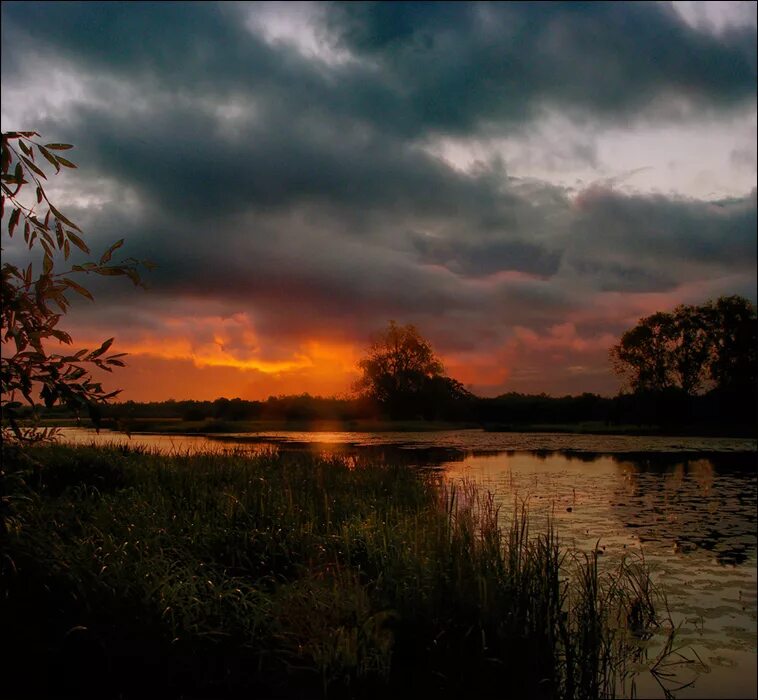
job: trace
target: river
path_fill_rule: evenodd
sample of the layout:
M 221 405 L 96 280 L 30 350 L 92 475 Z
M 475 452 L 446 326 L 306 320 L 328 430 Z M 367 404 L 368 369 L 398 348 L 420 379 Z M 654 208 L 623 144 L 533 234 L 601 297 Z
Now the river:
M 179 454 L 211 450 L 304 450 L 398 460 L 415 467 L 439 469 L 449 480 L 471 479 L 494 494 L 506 519 L 516 502 L 528 502 L 532 532 L 538 532 L 551 516 L 563 543 L 581 552 L 597 551 L 608 566 L 625 556 L 644 556 L 668 602 L 671 619 L 679 629 L 675 640 L 682 657 L 671 655 L 658 669 L 661 673 L 640 672 L 634 680 L 637 697 L 714 698 L 757 698 L 756 629 L 756 514 L 757 498 L 756 439 L 608 436 L 537 433 L 501 433 L 472 430 L 414 433 L 278 432 L 193 436 L 133 435 L 74 428 L 61 430 L 63 439 L 77 443 L 130 443 Z M 654 657 L 663 640 L 662 634 L 650 641 L 649 658 Z M 631 685 L 621 691 L 631 695 Z

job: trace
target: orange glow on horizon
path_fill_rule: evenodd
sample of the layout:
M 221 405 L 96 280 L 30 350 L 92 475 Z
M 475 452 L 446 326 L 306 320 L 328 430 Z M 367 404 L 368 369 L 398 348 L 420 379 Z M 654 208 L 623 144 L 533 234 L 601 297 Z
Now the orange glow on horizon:
M 329 396 L 347 396 L 359 374 L 357 364 L 363 350 L 358 344 L 313 339 L 302 342 L 291 348 L 262 348 L 257 342 L 253 350 L 244 347 L 229 351 L 226 337 L 213 334 L 209 342 L 201 343 L 188 337 L 160 338 L 156 336 L 120 340 L 117 336 L 111 351 L 125 354 L 126 368 L 119 368 L 112 374 L 97 373 L 107 387 L 124 389 L 117 400 L 158 401 L 172 398 L 177 399 L 211 400 L 224 396 L 256 400 L 265 399 L 271 395 L 302 394 Z M 102 340 L 77 343 L 77 346 L 97 347 Z M 275 350 L 276 357 L 265 356 Z
M 350 396 L 360 373 L 358 363 L 367 350 L 367 343 L 357 340 L 314 337 L 266 338 L 257 333 L 248 314 L 241 313 L 228 317 L 209 315 L 163 317 L 155 329 L 148 331 L 124 328 L 116 337 L 112 353 L 127 353 L 126 367 L 107 375 L 96 373 L 108 390 L 123 389 L 118 400 L 157 401 L 169 399 L 213 400 L 220 397 L 264 400 L 270 396 L 287 395 Z M 566 320 L 538 332 L 525 326 L 514 326 L 494 350 L 437 351 L 447 375 L 478 395 L 493 396 L 510 391 L 535 392 L 581 392 L 587 384 L 595 391 L 614 392 L 613 377 L 603 367 L 607 350 L 617 339 L 606 333 L 586 335 L 579 330 L 583 324 L 582 314 L 568 314 Z M 623 308 L 608 294 L 599 310 L 601 316 L 638 313 L 650 300 L 644 297 Z M 77 347 L 97 347 L 104 338 L 90 328 L 75 332 Z M 567 383 L 561 384 L 561 376 L 568 377 Z

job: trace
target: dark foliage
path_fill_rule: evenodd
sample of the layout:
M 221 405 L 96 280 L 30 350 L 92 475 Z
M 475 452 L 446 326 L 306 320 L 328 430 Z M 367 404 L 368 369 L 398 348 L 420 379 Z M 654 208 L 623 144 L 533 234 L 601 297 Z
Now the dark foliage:
M 428 341 L 424 339 L 413 325 L 399 326 L 392 320 L 387 329 L 376 335 L 365 357 L 358 363 L 363 375 L 355 387 L 359 394 L 375 404 L 384 415 L 396 419 L 436 419 L 458 417 L 466 413 L 467 404 L 471 396 L 461 383 L 444 375 L 444 367 Z
M 708 388 L 731 391 L 754 391 L 758 377 L 758 321 L 755 308 L 746 298 L 731 295 L 699 306 L 679 306 L 671 313 L 659 312 L 641 319 L 636 326 L 623 334 L 619 344 L 613 347 L 610 353 L 615 371 L 626 380 L 633 392 L 664 392 L 678 389 L 688 395 L 697 394 Z
M 125 276 L 140 285 L 138 266 L 148 264 L 129 258 L 118 264 L 111 263 L 114 252 L 123 245 L 123 238 L 110 246 L 97 261 L 74 264 L 68 261 L 76 249 L 88 255 L 91 251 L 80 236 L 81 230 L 51 203 L 44 189 L 45 169 L 77 168 L 75 164 L 58 153 L 72 148 L 71 144 L 55 143 L 43 144 L 36 140 L 41 135 L 30 132 L 2 132 L 2 173 L 0 210 L 9 239 L 22 237 L 31 259 L 38 250 L 42 255 L 41 265 L 31 260 L 26 267 L 4 262 L 0 269 L 1 331 L 2 356 L 0 360 L 0 406 L 2 410 L 2 435 L 4 439 L 31 442 L 51 437 L 49 431 L 28 427 L 22 430 L 17 421 L 22 402 L 35 410 L 34 394 L 47 408 L 59 404 L 87 412 L 96 424 L 99 418 L 99 407 L 120 392 L 107 392 L 90 374 L 93 367 L 111 372 L 112 368 L 124 366 L 123 353 L 105 355 L 113 342 L 112 337 L 93 350 L 55 352 L 50 350 L 50 344 L 69 346 L 73 343 L 71 336 L 58 325 L 70 306 L 69 296 L 73 292 L 93 301 L 92 294 L 75 279 L 80 275 Z M 55 271 L 56 257 L 63 259 L 65 269 Z

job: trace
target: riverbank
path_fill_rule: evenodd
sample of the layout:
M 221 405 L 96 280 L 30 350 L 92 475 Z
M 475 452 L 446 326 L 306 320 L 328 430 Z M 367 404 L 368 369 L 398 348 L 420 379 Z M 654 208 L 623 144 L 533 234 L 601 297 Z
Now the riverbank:
M 6 449 L 3 456 L 3 620 L 14 647 L 7 660 L 12 690 L 34 697 L 48 692 L 95 697 L 138 697 L 149 691 L 162 697 L 235 697 L 245 693 L 268 697 L 386 697 L 389 693 L 458 697 L 475 692 L 487 698 L 495 690 L 525 697 L 595 697 L 612 690 L 638 642 L 656 622 L 647 572 L 632 562 L 602 574 L 595 558 L 577 559 L 559 549 L 554 531 L 538 538 L 528 538 L 528 513 L 502 524 L 491 500 L 471 486 L 451 490 L 436 475 L 352 458 L 326 458 L 303 454 L 161 456 L 142 449 L 53 446 L 18 455 Z
M 143 433 L 185 435 L 226 433 L 249 433 L 282 431 L 305 432 L 433 432 L 447 430 L 460 430 L 481 428 L 480 424 L 473 422 L 417 421 L 383 420 L 378 419 L 334 420 L 226 420 L 210 418 L 199 420 L 184 420 L 180 418 L 153 417 L 116 420 L 106 418 L 101 423 L 101 427 L 131 433 Z M 88 428 L 88 421 L 78 421 L 74 418 L 51 418 L 40 421 L 40 427 L 75 427 L 81 424 Z

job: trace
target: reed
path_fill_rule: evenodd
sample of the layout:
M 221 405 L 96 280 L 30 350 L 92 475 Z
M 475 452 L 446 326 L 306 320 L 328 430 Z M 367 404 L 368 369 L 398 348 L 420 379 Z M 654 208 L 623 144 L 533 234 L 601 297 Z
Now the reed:
M 527 507 L 518 505 L 506 520 L 492 496 L 470 483 L 448 484 L 438 474 L 353 458 L 269 453 L 253 457 L 243 454 L 161 455 L 144 449 L 55 446 L 21 453 L 5 450 L 2 477 L 2 616 L 7 639 L 15 640 L 6 659 L 14 692 L 99 697 L 237 697 L 244 693 L 265 697 L 381 697 L 433 692 L 443 697 L 510 695 L 517 697 L 580 698 L 613 696 L 634 655 L 635 643 L 657 625 L 653 590 L 646 567 L 625 561 L 610 570 L 599 570 L 597 556 L 562 551 L 552 525 L 537 535 L 530 534 Z

